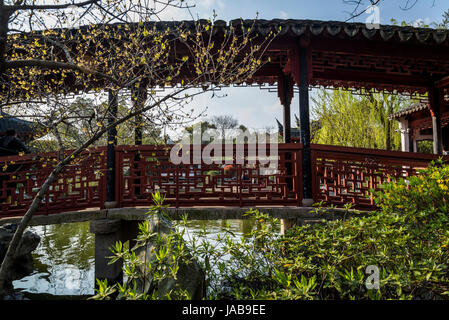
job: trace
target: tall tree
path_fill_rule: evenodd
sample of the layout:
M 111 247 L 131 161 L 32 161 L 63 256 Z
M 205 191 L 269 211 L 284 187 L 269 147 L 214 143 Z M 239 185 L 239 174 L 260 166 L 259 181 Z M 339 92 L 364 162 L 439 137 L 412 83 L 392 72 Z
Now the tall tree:
M 226 130 L 229 130 L 237 128 L 239 124 L 238 120 L 234 117 L 230 115 L 222 115 L 218 116 L 215 116 L 211 118 L 211 123 L 221 132 L 221 136 L 224 142 L 226 139 Z
M 323 144 L 391 150 L 400 150 L 400 136 L 398 132 L 398 125 L 397 121 L 388 119 L 389 115 L 401 109 L 411 103 L 411 100 L 399 95 L 391 95 L 383 93 L 366 92 L 361 95 L 355 95 L 350 92 L 342 90 L 335 90 L 329 91 L 325 89 L 321 89 L 316 96 L 312 98 L 313 104 L 312 112 L 314 117 L 321 125 L 314 135 L 313 142 Z

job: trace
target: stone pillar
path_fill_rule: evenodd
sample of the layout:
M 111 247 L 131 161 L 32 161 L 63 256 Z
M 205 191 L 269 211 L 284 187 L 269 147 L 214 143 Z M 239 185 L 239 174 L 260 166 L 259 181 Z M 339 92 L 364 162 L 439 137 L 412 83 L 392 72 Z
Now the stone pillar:
M 401 134 L 401 150 L 404 152 L 412 152 L 412 150 L 410 150 L 410 137 L 409 130 L 410 132 L 408 120 L 404 119 L 400 119 L 399 126 L 399 127 Z
M 139 232 L 139 228 L 138 226 L 141 221 L 129 220 L 121 220 L 121 232 L 122 242 L 130 241 L 129 242 L 129 246 L 130 250 L 136 243 L 135 239 L 136 240 L 138 236 Z
M 281 235 L 285 235 L 286 231 L 296 226 L 296 219 L 281 219 L 281 223 L 280 226 L 281 230 L 280 231 Z
M 130 221 L 107 219 L 91 220 L 90 229 L 91 233 L 95 234 L 95 279 L 108 280 L 108 284 L 122 283 L 123 279 L 123 262 L 120 260 L 113 264 L 109 264 L 111 255 L 113 255 L 110 249 L 119 241 L 123 243 L 129 240 L 131 248 L 134 244 L 133 240 L 137 238 L 138 230 L 138 221 Z
M 429 99 L 432 118 L 434 153 L 435 154 L 439 154 L 441 155 L 443 151 L 442 134 L 441 112 L 440 108 L 443 97 L 441 90 L 437 88 L 432 88 L 429 92 Z

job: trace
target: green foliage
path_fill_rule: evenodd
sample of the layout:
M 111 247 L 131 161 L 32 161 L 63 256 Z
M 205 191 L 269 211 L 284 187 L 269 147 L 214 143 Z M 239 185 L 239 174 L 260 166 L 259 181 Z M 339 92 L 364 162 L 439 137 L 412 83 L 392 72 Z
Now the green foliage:
M 171 231 L 173 232 L 162 233 L 152 227 L 152 219 L 139 223 L 139 234 L 133 247 L 125 246 L 120 240 L 111 249 L 112 254 L 110 264 L 116 263 L 119 259 L 123 261 L 123 269 L 126 281 L 123 285 L 117 284 L 108 287 L 107 280 L 102 281 L 97 279 L 97 287 L 95 290 L 96 295 L 91 299 L 105 300 L 118 296 L 119 299 L 135 300 L 178 299 L 188 299 L 190 295 L 182 289 L 176 287 L 168 292 L 161 293 L 158 287 L 162 281 L 169 279 L 176 279 L 181 260 L 186 263 L 192 258 L 187 252 L 182 232 Z M 164 209 L 168 206 L 163 205 L 164 197 L 158 192 L 153 195 L 154 205 L 149 212 L 149 216 L 163 220 L 168 219 Z M 149 286 L 149 290 L 144 290 Z
M 366 92 L 366 95 L 362 95 L 358 96 L 344 90 L 334 90 L 330 91 L 323 89 L 312 99 L 314 103 L 313 115 L 320 126 L 313 128 L 313 143 L 355 147 L 394 150 L 400 149 L 400 135 L 397 131 L 399 123 L 395 120 L 390 120 L 388 116 L 406 106 L 411 101 L 400 96 L 381 93 Z
M 433 145 L 433 141 L 431 140 L 422 140 L 416 142 L 417 144 L 417 152 L 422 153 L 430 154 L 434 154 Z
M 176 277 L 176 263 L 185 258 L 197 260 L 206 273 L 207 289 L 207 299 L 394 299 L 445 299 L 449 293 L 448 262 L 449 254 L 449 166 L 437 161 L 413 177 L 384 185 L 382 191 L 376 193 L 376 200 L 380 208 L 378 212 L 350 215 L 350 205 L 346 206 L 345 218 L 291 229 L 283 236 L 279 236 L 279 221 L 257 210 L 249 210 L 247 218 L 254 220 L 254 226 L 239 240 L 227 225 L 223 227 L 223 233 L 218 233 L 214 241 L 207 240 L 207 229 L 190 237 L 183 227 L 187 226 L 187 216 L 180 222 L 177 229 L 170 234 L 165 242 L 158 242 L 157 259 L 154 265 L 149 266 L 158 280 L 165 276 Z M 113 250 L 117 259 L 124 258 L 127 276 L 134 281 L 139 275 L 136 271 L 139 261 L 131 251 L 125 251 L 119 243 Z M 367 282 L 369 274 L 365 271 L 370 265 L 379 269 L 379 289 L 368 289 Z M 139 297 L 133 286 L 116 288 L 128 298 L 159 298 L 156 294 Z M 148 241 L 153 238 L 144 222 L 138 242 Z M 163 199 L 160 195 L 155 195 L 156 206 L 151 211 L 160 213 L 164 212 Z M 114 289 L 106 289 L 104 285 L 99 290 L 96 297 L 101 298 Z M 188 298 L 188 295 L 174 294 L 172 298 Z M 323 208 L 317 207 L 314 212 L 322 214 Z M 191 256 L 183 255 L 187 247 Z M 185 243 L 181 238 L 188 238 Z
M 447 10 L 443 13 L 442 17 L 442 21 L 440 23 L 438 22 L 432 22 L 428 24 L 421 20 L 419 20 L 412 22 L 403 21 L 399 24 L 402 26 L 412 26 L 422 28 L 446 29 L 448 29 L 449 27 L 449 10 Z M 393 25 L 399 25 L 398 21 L 393 18 L 390 20 Z
M 107 102 L 97 105 L 93 99 L 78 98 L 67 108 L 65 116 L 67 119 L 59 124 L 57 128 L 65 148 L 70 150 L 78 147 L 93 135 L 100 128 L 105 125 L 106 119 L 101 118 L 101 115 L 107 114 L 108 110 Z M 134 134 L 136 128 L 142 128 L 143 144 L 158 144 L 162 142 L 160 129 L 142 120 L 138 123 L 136 119 L 133 119 L 117 126 L 117 143 L 120 145 L 133 145 L 135 141 Z M 125 100 L 122 99 L 118 105 L 118 114 L 124 116 L 133 110 L 128 107 Z M 107 146 L 107 137 L 103 136 L 94 143 L 94 146 Z
M 400 180 L 396 183 L 386 184 L 383 188 L 382 192 L 378 192 L 376 200 L 382 211 L 387 213 L 396 212 L 402 212 L 407 214 L 414 219 L 420 217 L 426 218 L 428 221 L 433 219 L 435 215 L 446 215 L 449 211 L 449 166 L 443 164 L 442 160 L 438 160 L 425 169 L 420 171 L 418 175 L 408 177 L 407 180 Z

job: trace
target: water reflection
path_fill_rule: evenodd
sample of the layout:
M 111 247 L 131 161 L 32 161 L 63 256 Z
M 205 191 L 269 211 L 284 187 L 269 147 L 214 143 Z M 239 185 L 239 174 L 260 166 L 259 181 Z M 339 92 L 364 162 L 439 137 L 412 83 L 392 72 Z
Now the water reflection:
M 29 298 L 43 298 L 47 299 L 53 296 L 86 296 L 94 294 L 93 286 L 94 282 L 94 235 L 89 232 L 89 221 L 80 223 L 71 223 L 55 225 L 30 227 L 29 229 L 41 236 L 41 242 L 33 253 L 34 263 L 34 272 L 25 278 L 13 282 L 15 289 L 22 292 Z M 254 226 L 254 221 L 250 220 L 197 220 L 188 222 L 185 238 L 188 240 L 188 236 L 193 237 L 201 232 L 205 228 L 207 232 L 205 238 L 213 242 L 225 226 L 229 223 L 229 229 L 238 238 L 250 232 Z
M 41 236 L 41 241 L 37 249 L 33 252 L 34 264 L 34 272 L 30 275 L 22 279 L 13 282 L 15 288 L 25 293 L 40 294 L 42 293 L 54 295 L 89 295 L 93 294 L 94 273 L 94 235 L 89 232 L 89 222 L 83 223 L 75 223 L 44 226 L 30 227 L 29 229 Z

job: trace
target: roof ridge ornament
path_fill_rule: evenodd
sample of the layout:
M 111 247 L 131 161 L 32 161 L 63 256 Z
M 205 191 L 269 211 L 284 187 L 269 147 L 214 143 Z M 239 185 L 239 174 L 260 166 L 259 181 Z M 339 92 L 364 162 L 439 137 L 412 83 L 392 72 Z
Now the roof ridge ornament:
M 395 34 L 395 30 L 391 28 L 383 28 L 380 30 L 380 34 L 383 40 L 387 41 L 391 39 L 394 35 Z
M 436 43 L 439 44 L 443 43 L 446 40 L 448 32 L 445 30 L 437 30 L 433 32 L 433 37 Z
M 374 28 L 372 29 L 362 28 L 362 34 L 368 39 L 372 39 L 376 34 L 378 30 L 379 29 Z
M 355 24 L 347 24 L 346 26 L 345 24 L 344 30 L 347 35 L 351 37 L 354 37 L 359 31 L 359 26 Z
M 324 28 L 324 24 L 322 23 L 313 22 L 310 26 L 309 28 L 312 34 L 316 36 L 320 35 L 323 32 Z
M 341 31 L 341 25 L 335 24 L 329 24 L 326 29 L 329 35 L 334 36 L 338 35 Z

